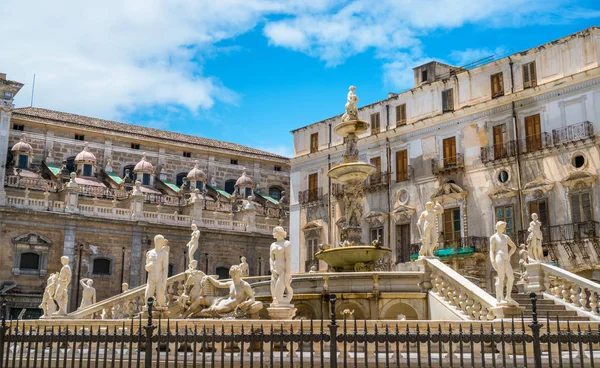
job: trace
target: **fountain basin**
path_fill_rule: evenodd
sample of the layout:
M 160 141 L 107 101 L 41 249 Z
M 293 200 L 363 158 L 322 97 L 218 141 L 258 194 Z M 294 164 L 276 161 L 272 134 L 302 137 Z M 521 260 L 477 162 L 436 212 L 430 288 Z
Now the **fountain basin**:
M 335 182 L 345 185 L 362 183 L 371 175 L 372 175 L 377 171 L 376 167 L 370 164 L 361 162 L 351 162 L 336 166 L 329 170 L 327 175 Z
M 332 248 L 319 252 L 315 254 L 316 258 L 325 262 L 337 272 L 352 271 L 365 271 L 372 270 L 374 262 L 391 252 L 391 249 L 364 245 L 366 246 L 353 246 Z
M 346 137 L 352 133 L 356 134 L 367 131 L 371 125 L 365 121 L 359 120 L 350 120 L 342 122 L 334 127 L 334 132 L 338 135 L 342 137 Z

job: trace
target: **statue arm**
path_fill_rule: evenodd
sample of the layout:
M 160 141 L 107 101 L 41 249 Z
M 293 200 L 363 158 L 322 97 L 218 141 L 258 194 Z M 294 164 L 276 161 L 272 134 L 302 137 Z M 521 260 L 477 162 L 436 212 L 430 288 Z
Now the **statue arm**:
M 248 297 L 247 301 L 254 302 L 255 302 L 255 298 L 254 293 L 251 287 L 248 283 L 245 283 L 244 285 L 244 289 Z
M 88 286 L 84 283 L 88 280 L 85 278 L 80 280 L 80 285 L 84 288 L 85 288 Z
M 507 235 L 507 240 L 510 247 L 511 248 L 509 252 L 509 257 L 513 255 L 516 252 L 517 248 L 516 244 L 515 244 L 511 238 Z
M 229 287 L 228 282 L 221 282 L 209 276 L 207 276 L 207 278 L 212 285 L 218 288 L 225 288 Z
M 165 285 L 166 285 L 166 281 L 168 278 L 169 261 L 169 257 L 168 256 L 164 256 L 162 260 L 163 272 L 163 277 L 165 281 Z

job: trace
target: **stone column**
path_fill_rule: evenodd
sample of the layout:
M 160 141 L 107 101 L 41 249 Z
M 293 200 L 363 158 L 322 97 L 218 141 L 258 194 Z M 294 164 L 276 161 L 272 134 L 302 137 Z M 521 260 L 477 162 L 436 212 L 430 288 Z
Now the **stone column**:
M 79 191 L 78 185 L 76 181 L 76 173 L 72 172 L 70 175 L 70 180 L 66 187 L 65 198 L 65 213 L 79 213 L 78 205 L 78 201 Z
M 142 255 L 142 229 L 139 227 L 135 227 L 132 232 L 131 248 L 129 268 L 130 270 L 129 284 L 130 288 L 133 288 L 139 286 L 145 274 L 145 269 L 142 273 L 142 265 L 145 261 Z
M 73 273 L 69 287 L 69 298 L 68 307 L 69 311 L 75 310 L 77 307 L 77 301 L 72 298 L 71 297 L 79 284 L 79 280 L 77 278 L 75 266 L 74 262 L 75 260 L 75 247 L 76 229 L 77 227 L 75 222 L 69 222 L 65 224 L 64 234 L 63 247 L 62 255 L 69 257 L 69 265 Z

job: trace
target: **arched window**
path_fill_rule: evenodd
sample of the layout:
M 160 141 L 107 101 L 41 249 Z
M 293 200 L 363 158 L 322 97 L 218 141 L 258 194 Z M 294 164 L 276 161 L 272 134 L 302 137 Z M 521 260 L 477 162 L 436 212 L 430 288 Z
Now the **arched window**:
M 278 200 L 281 198 L 281 194 L 282 190 L 280 188 L 276 187 L 272 187 L 270 188 L 269 189 L 269 196 L 272 198 L 276 200 Z
M 219 277 L 220 280 L 227 279 L 229 279 L 230 278 L 229 273 L 229 268 L 227 267 L 217 267 L 216 269 L 216 273 Z
M 20 266 L 19 264 L 20 269 L 37 270 L 39 269 L 39 262 L 40 258 L 38 254 L 34 253 L 22 253 L 20 259 Z
M 169 277 L 173 276 L 175 271 L 175 267 L 174 264 L 170 263 L 169 262 L 168 271 L 168 277 Z
M 133 181 L 134 177 L 133 173 L 134 165 L 128 165 L 123 168 L 123 178 L 125 177 L 127 170 L 129 170 L 128 174 L 127 174 L 129 178 Z
M 93 262 L 92 273 L 96 275 L 110 275 L 112 266 L 111 263 L 112 263 L 110 259 L 102 258 L 96 258 Z
M 177 174 L 176 179 L 176 185 L 179 187 L 181 187 L 184 181 L 184 179 L 187 175 L 187 173 L 179 173 L 181 174 Z
M 233 194 L 235 190 L 235 185 L 236 181 L 234 180 L 229 180 L 225 182 L 224 190 L 229 194 Z

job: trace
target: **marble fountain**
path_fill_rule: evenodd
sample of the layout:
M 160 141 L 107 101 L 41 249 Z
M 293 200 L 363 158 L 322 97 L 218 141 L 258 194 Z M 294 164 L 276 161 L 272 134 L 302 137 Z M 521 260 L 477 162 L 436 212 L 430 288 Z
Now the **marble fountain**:
M 358 119 L 358 113 L 357 106 L 358 98 L 355 92 L 355 86 L 350 86 L 346 106 L 346 111 L 342 117 L 341 123 L 334 127 L 334 132 L 343 138 L 346 148 L 344 155 L 344 163 L 331 168 L 328 173 L 333 182 L 344 186 L 343 204 L 344 210 L 344 223 L 341 233 L 341 241 L 338 246 L 322 250 L 315 254 L 316 258 L 327 263 L 332 271 L 340 272 L 357 271 L 373 271 L 375 262 L 387 254 L 391 253 L 391 249 L 381 247 L 379 241 L 375 241 L 373 245 L 363 245 L 362 238 L 362 229 L 360 225 L 363 213 L 363 203 L 364 198 L 363 187 L 367 178 L 376 172 L 376 167 L 370 164 L 359 161 L 357 143 L 359 134 L 368 130 L 370 125 L 366 122 Z

